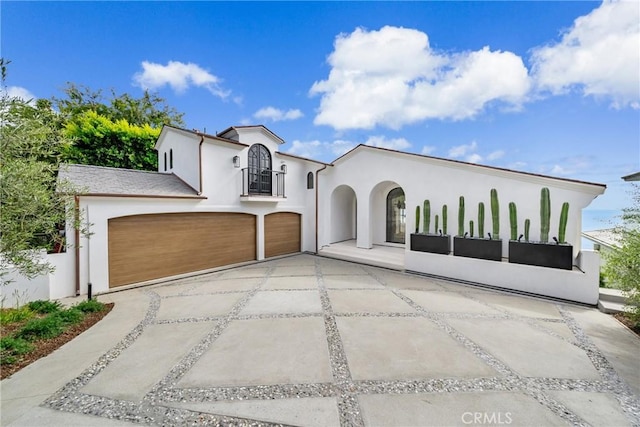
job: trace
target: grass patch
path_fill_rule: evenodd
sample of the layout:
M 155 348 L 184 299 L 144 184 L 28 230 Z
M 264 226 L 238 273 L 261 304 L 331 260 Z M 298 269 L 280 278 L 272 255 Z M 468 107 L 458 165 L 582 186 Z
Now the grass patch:
M 86 300 L 79 303 L 74 306 L 74 308 L 83 312 L 84 313 L 99 312 L 105 309 L 105 304 L 102 303 L 94 299 L 90 300 Z
M 51 314 L 45 317 L 33 319 L 29 320 L 15 335 L 16 337 L 31 341 L 38 339 L 42 339 L 53 338 L 61 334 L 63 330 L 64 323 L 59 316 Z
M 9 337 L 0 338 L 0 364 L 5 365 L 9 365 L 15 363 L 20 355 L 28 353 L 34 349 L 34 345 L 20 338 Z
M 19 308 L 4 308 L 0 310 L 0 325 L 4 326 L 8 324 L 25 321 L 35 317 L 35 313 L 30 310 L 28 306 L 24 306 Z
M 45 314 L 57 312 L 62 310 L 62 304 L 57 301 L 38 300 L 36 301 L 32 301 L 27 304 L 28 308 L 33 311 L 40 314 Z

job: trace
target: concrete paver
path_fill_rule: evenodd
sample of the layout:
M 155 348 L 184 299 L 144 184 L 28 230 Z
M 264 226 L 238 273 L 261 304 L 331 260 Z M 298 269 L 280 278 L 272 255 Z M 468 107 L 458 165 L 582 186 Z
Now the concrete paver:
M 179 382 L 179 386 L 190 387 L 225 386 L 237 385 L 286 384 L 326 382 L 331 380 L 330 365 L 322 318 L 295 318 L 293 319 L 261 319 L 237 321 L 230 325 L 184 377 Z
M 590 308 L 492 291 L 442 280 L 304 254 L 280 258 L 185 279 L 101 295 L 99 300 L 116 302 L 115 309 L 98 324 L 63 347 L 1 382 L 1 425 L 128 426 L 132 420 L 138 425 L 228 424 L 279 424 L 314 426 L 507 425 L 640 425 L 640 340 L 611 317 Z

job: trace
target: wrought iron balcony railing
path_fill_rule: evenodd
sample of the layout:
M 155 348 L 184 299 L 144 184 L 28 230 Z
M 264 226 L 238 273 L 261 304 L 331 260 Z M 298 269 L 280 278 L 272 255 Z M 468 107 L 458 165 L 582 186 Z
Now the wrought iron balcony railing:
M 254 168 L 242 168 L 242 196 L 248 196 L 285 197 L 285 172 Z

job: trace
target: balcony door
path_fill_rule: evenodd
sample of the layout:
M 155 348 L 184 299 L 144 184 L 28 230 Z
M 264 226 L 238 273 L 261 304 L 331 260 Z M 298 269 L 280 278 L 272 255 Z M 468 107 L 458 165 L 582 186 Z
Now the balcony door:
M 270 152 L 266 147 L 260 144 L 255 144 L 250 147 L 248 155 L 248 162 L 249 194 L 272 194 L 272 165 Z

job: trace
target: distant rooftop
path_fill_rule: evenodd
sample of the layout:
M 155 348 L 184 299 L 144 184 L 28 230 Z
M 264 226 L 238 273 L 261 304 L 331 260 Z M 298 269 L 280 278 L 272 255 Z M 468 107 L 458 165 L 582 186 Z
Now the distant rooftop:
M 640 181 L 640 172 L 638 172 L 625 176 L 623 176 L 622 179 L 626 181 Z
M 581 233 L 583 237 L 595 243 L 606 247 L 611 249 L 620 247 L 620 236 L 615 232 L 613 228 L 603 229 L 599 230 L 587 231 Z
M 197 191 L 173 174 L 87 165 L 68 164 L 60 166 L 59 180 L 67 180 L 73 185 L 78 188 L 81 194 L 86 195 L 117 196 L 168 197 L 185 198 L 199 198 Z

